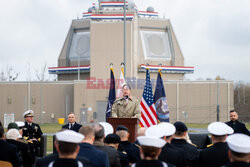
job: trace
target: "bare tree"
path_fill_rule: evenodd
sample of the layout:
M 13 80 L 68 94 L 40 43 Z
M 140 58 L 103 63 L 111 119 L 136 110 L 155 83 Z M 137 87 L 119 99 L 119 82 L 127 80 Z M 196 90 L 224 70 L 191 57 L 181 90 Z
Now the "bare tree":
M 240 81 L 241 82 L 235 83 L 234 92 L 234 106 L 235 110 L 239 113 L 239 119 L 243 121 L 250 122 L 250 89 L 250 85 Z
M 47 71 L 48 67 L 46 61 L 43 66 L 42 64 L 42 66 L 40 70 L 36 69 L 35 68 L 36 77 L 38 81 L 44 81 L 45 79 L 45 75 Z
M 6 70 L 2 69 L 1 73 L 0 74 L 0 81 L 10 81 L 8 82 L 14 81 L 18 78 L 19 74 L 20 73 L 15 72 L 15 69 L 14 71 L 13 66 L 6 66 Z

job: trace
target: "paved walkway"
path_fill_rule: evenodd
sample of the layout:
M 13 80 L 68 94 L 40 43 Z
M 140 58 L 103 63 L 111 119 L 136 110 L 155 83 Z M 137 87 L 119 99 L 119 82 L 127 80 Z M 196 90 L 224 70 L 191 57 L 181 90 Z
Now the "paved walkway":
M 189 133 L 209 133 L 207 129 L 203 128 L 189 128 L 187 129 L 191 132 Z

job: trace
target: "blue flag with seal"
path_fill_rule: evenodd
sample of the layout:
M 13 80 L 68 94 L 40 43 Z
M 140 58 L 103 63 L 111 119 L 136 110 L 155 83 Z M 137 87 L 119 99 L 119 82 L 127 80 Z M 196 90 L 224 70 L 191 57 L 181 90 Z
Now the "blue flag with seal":
M 162 79 L 161 69 L 159 69 L 159 70 L 156 83 L 155 93 L 153 99 L 154 97 L 154 103 L 156 108 L 157 118 L 159 122 L 169 122 L 169 110 L 167 100 L 165 93 L 165 91 Z
M 106 114 L 106 119 L 111 116 L 111 112 L 112 106 L 116 98 L 115 85 L 115 81 L 113 69 L 111 66 L 110 71 L 110 85 L 109 94 L 107 107 Z

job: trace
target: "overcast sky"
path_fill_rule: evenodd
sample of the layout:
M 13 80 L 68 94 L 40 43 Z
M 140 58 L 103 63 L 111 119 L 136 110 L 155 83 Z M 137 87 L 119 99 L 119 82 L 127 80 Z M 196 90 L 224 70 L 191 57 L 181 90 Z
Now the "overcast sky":
M 228 80 L 250 82 L 250 0 L 242 0 L 238 1 L 234 0 L 135 0 L 139 10 L 144 10 L 149 6 L 153 6 L 160 15 L 170 19 L 185 59 L 185 66 L 195 66 L 195 73 L 187 75 L 185 77 L 194 80 L 200 78 L 214 78 L 218 75 Z M 57 60 L 64 42 L 72 20 L 81 17 L 81 13 L 86 11 L 93 1 L 85 0 L 0 0 L 0 70 L 6 70 L 7 67 L 13 66 L 14 70 L 20 74 L 18 80 L 25 80 L 30 77 L 35 78 L 35 70 L 40 71 L 46 62 L 49 67 L 57 67 Z M 28 75 L 30 70 L 31 77 Z

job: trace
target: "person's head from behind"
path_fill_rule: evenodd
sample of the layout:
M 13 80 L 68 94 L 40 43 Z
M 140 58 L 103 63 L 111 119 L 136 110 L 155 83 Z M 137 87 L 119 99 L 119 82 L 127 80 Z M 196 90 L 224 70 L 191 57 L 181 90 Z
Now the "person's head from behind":
M 131 93 L 131 87 L 130 86 L 125 84 L 126 85 L 123 85 L 122 89 L 123 97 L 130 97 Z
M 230 113 L 230 119 L 231 121 L 235 121 L 238 120 L 238 115 L 236 111 L 235 110 L 231 110 Z
M 232 128 L 225 123 L 223 122 L 213 122 L 208 125 L 208 130 L 211 135 L 211 137 L 213 144 L 220 142 L 225 142 L 227 135 L 232 134 L 234 132 Z
M 19 132 L 20 131 L 14 128 L 13 129 L 9 129 L 6 134 L 6 139 L 17 140 L 20 138 L 22 138 L 22 137 Z
M 103 141 L 105 137 L 105 133 L 104 128 L 101 124 L 97 123 L 94 125 L 95 137 L 95 141 Z
M 55 146 L 59 154 L 59 157 L 62 158 L 71 158 L 75 159 L 77 157 L 79 150 L 79 145 L 77 144 L 81 143 L 84 138 L 85 137 L 81 134 L 71 130 L 65 130 L 56 133 L 56 139 Z
M 182 122 L 178 121 L 174 123 L 174 125 L 176 129 L 174 136 L 174 137 L 179 138 L 185 138 L 185 137 L 187 134 L 188 129 L 187 126 Z
M 14 129 L 20 130 L 19 129 L 18 125 L 14 122 L 12 122 L 8 124 L 7 130 Z
M 121 141 L 128 141 L 129 137 L 129 135 L 128 128 L 123 125 L 118 125 L 116 129 L 116 134 L 120 137 Z
M 175 126 L 173 124 L 166 122 L 162 122 L 158 124 L 158 127 L 163 135 L 163 138 L 166 142 L 171 143 L 172 137 L 173 139 L 173 134 L 175 134 L 176 130 Z
M 111 146 L 117 149 L 118 149 L 118 145 L 120 144 L 120 140 L 121 141 L 119 136 L 115 134 L 110 134 L 106 136 L 104 140 L 105 145 Z
M 159 138 L 155 136 L 149 136 L 145 135 L 147 136 L 139 136 L 137 139 L 141 146 L 140 149 L 140 153 L 141 159 L 154 160 L 158 159 L 159 154 L 161 153 L 161 148 L 167 143 L 164 140 Z
M 68 122 L 71 123 L 75 123 L 76 117 L 75 119 L 75 114 L 71 112 L 71 113 L 68 114 Z
M 238 133 L 228 136 L 227 140 L 226 140 L 229 147 L 228 156 L 230 161 L 233 162 L 242 162 L 249 163 L 250 161 L 250 137 L 244 134 L 241 134 Z
M 0 125 L 0 139 L 3 139 L 4 137 L 4 129 L 2 125 Z
M 83 136 L 84 134 L 84 138 L 83 142 L 91 144 L 93 144 L 93 143 L 95 139 L 95 132 L 92 126 L 82 126 L 79 130 L 79 134 L 80 132 Z
M 140 127 L 139 129 L 138 127 L 137 133 L 137 137 L 142 136 L 146 135 L 145 134 L 146 128 L 144 127 Z

